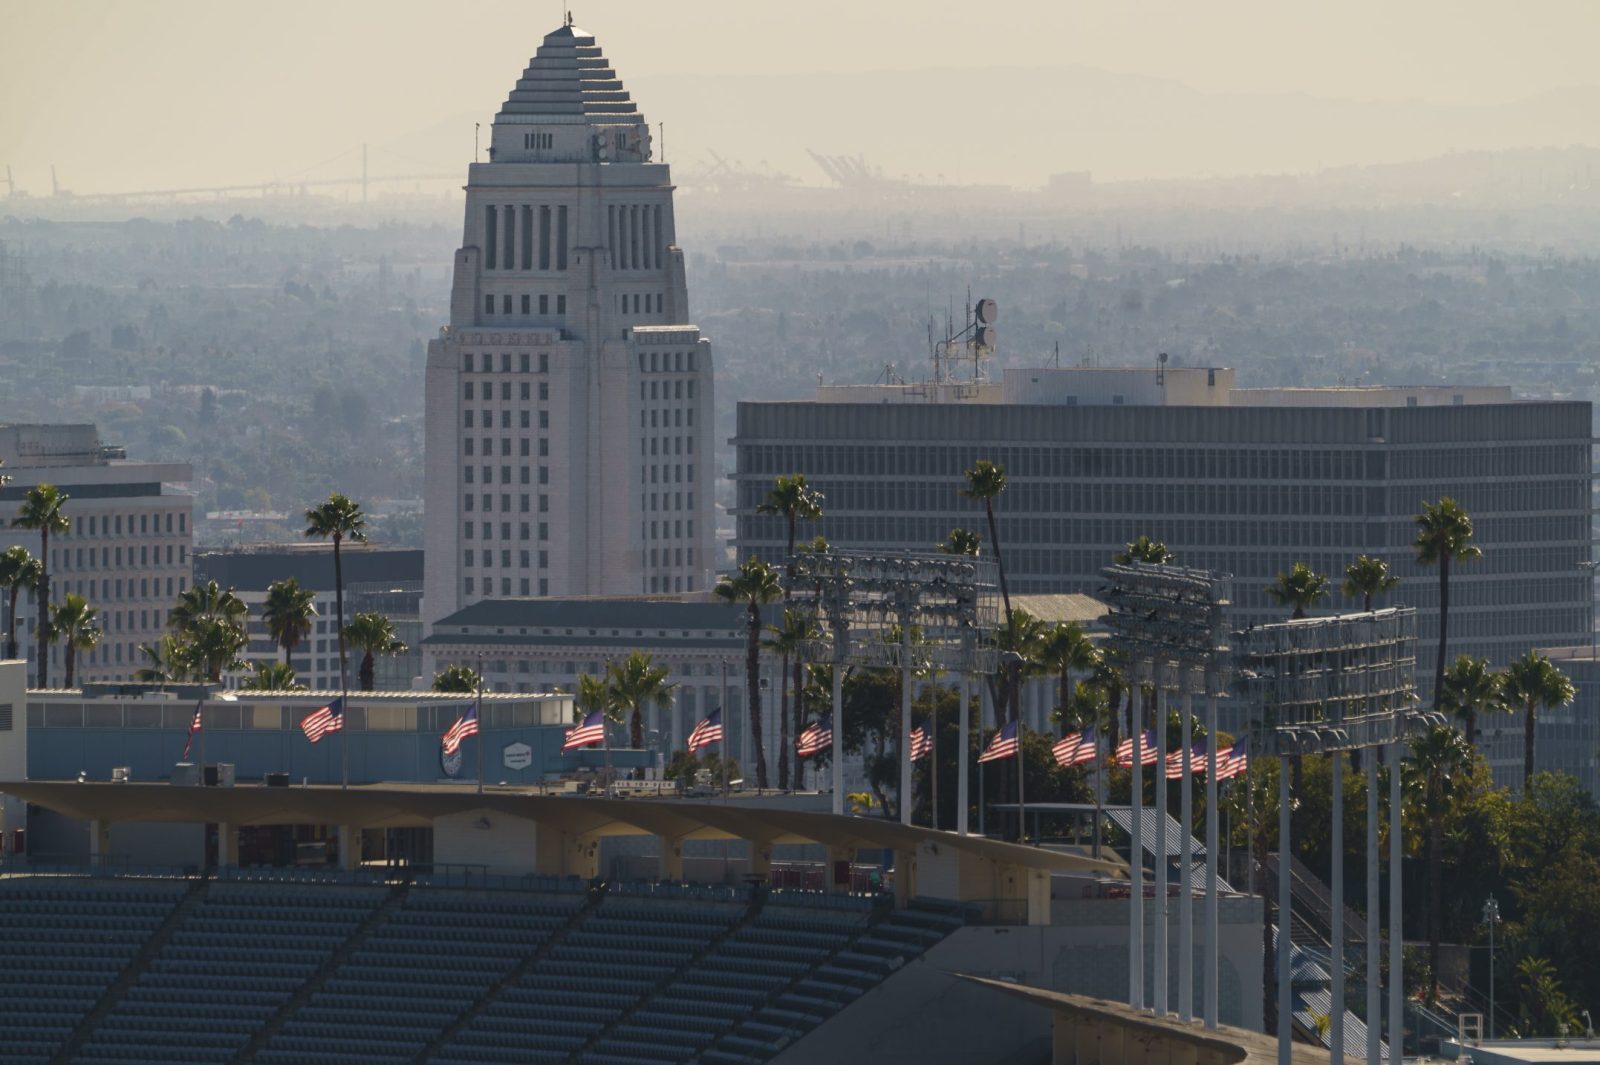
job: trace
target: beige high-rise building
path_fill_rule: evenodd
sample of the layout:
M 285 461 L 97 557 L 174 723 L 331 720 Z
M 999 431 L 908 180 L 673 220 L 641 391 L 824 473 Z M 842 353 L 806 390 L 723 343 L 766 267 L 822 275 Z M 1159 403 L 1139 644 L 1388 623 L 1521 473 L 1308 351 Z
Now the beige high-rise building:
M 485 160 L 469 166 L 463 245 L 456 254 L 450 323 L 429 346 L 426 379 L 426 565 L 423 612 L 429 623 L 483 598 L 668 593 L 704 590 L 712 565 L 712 363 L 709 343 L 688 320 L 684 260 L 675 235 L 670 171 L 653 157 L 651 130 L 589 33 L 568 24 L 547 35 L 494 120 Z

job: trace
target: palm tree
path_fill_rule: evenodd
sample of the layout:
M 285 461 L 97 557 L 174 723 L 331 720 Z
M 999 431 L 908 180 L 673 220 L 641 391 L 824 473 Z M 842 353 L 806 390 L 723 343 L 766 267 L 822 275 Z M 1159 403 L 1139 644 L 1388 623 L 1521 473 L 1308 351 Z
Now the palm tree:
M 1505 670 L 1503 685 L 1504 697 L 1509 704 L 1521 706 L 1524 714 L 1524 790 L 1528 787 L 1534 772 L 1536 716 L 1539 707 L 1547 710 L 1572 703 L 1577 693 L 1572 681 L 1545 656 L 1531 649 L 1523 656 L 1513 660 Z
M 619 723 L 622 719 L 621 706 L 616 699 L 614 690 L 603 678 L 581 673 L 578 678 L 578 690 L 574 698 L 574 721 L 579 724 L 589 715 L 597 711 L 602 712 L 607 725 L 604 734 L 605 781 L 608 788 L 611 782 L 610 724 Z
M 1007 621 L 1011 618 L 1012 609 L 998 534 L 994 503 L 1008 485 L 1004 468 L 986 459 L 981 459 L 965 472 L 967 487 L 960 490 L 961 496 L 982 500 L 997 565 L 998 577 Z
M 341 683 L 348 686 L 347 654 L 344 627 L 341 545 L 343 541 L 366 542 L 366 520 L 358 504 L 338 492 L 333 492 L 324 503 L 305 511 L 307 526 L 304 534 L 307 538 L 332 539 L 336 589 L 336 609 L 339 643 Z
M 477 691 L 481 680 L 480 674 L 470 667 L 462 665 L 451 665 L 434 674 L 431 690 L 442 693 L 473 693 Z
M 88 604 L 84 597 L 75 593 L 68 593 L 61 603 L 51 606 L 48 627 L 51 640 L 62 640 L 64 644 L 65 687 L 74 686 L 77 651 L 91 651 L 99 642 L 103 634 L 98 622 L 98 610 Z
M 277 691 L 304 690 L 304 685 L 298 683 L 296 672 L 289 663 L 267 662 L 259 662 L 255 664 L 253 675 L 239 684 L 240 690 L 265 691 Z
M 1113 558 L 1116 563 L 1124 565 L 1137 562 L 1158 565 L 1170 565 L 1175 557 L 1164 542 L 1151 539 L 1148 535 L 1141 534 L 1137 539 L 1126 545 L 1124 550 L 1115 554 Z
M 1460 722 L 1468 746 L 1475 746 L 1477 725 L 1480 715 L 1492 712 L 1502 712 L 1508 709 L 1504 688 L 1504 676 L 1491 670 L 1487 659 L 1477 658 L 1462 653 L 1453 662 L 1444 675 L 1442 707 Z
M 17 602 L 19 593 L 24 589 L 37 590 L 43 571 L 43 564 L 20 545 L 13 545 L 0 554 L 0 587 L 7 590 L 9 598 L 5 655 L 7 659 L 17 659 L 19 651 L 17 636 Z
M 262 619 L 269 635 L 284 651 L 284 664 L 292 667 L 292 652 L 312 631 L 312 619 L 316 616 L 315 591 L 301 588 L 295 578 L 290 577 L 269 584 L 265 601 L 262 608 Z
M 1042 666 L 1058 675 L 1058 710 L 1064 714 L 1068 713 L 1073 700 L 1072 672 L 1091 673 L 1100 663 L 1101 655 L 1078 622 L 1064 622 L 1044 632 L 1039 650 L 1039 660 Z
M 945 541 L 935 546 L 938 551 L 945 554 L 977 557 L 981 549 L 981 537 L 978 533 L 958 527 L 953 529 Z
M 758 789 L 768 788 L 767 766 L 764 753 L 760 714 L 759 667 L 760 636 L 762 629 L 761 606 L 781 598 L 782 589 L 775 570 L 760 559 L 753 557 L 746 560 L 734 574 L 724 576 L 713 589 L 713 595 L 726 602 L 745 604 L 747 613 L 746 660 L 746 698 L 750 721 L 750 733 L 755 753 Z
M 1386 561 L 1363 554 L 1346 568 L 1341 590 L 1346 597 L 1362 596 L 1363 610 L 1369 612 L 1373 611 L 1373 600 L 1376 595 L 1389 591 L 1399 582 L 1399 578 L 1391 575 Z
M 770 637 L 763 642 L 768 649 L 781 655 L 784 664 L 781 676 L 781 702 L 778 782 L 779 789 L 788 790 L 790 758 L 795 757 L 795 773 L 797 787 L 801 764 L 790 746 L 789 710 L 793 693 L 794 735 L 801 731 L 802 716 L 800 704 L 803 664 L 800 653 L 806 643 L 820 636 L 820 630 L 809 616 L 785 608 L 781 624 L 767 627 Z M 791 689 L 790 665 L 792 661 L 793 685 Z
M 363 691 L 373 691 L 375 686 L 375 655 L 393 656 L 404 653 L 408 646 L 398 638 L 392 623 L 386 616 L 375 612 L 361 612 L 354 615 L 344 633 L 345 641 L 363 652 L 359 670 L 359 682 Z
M 223 671 L 243 668 L 239 654 L 249 642 L 245 631 L 218 617 L 206 617 L 192 624 L 178 639 L 183 649 L 179 652 L 193 672 L 212 683 L 220 683 Z
M 50 602 L 49 571 L 49 541 L 52 533 L 64 534 L 70 530 L 70 521 L 62 510 L 69 497 L 52 484 L 42 483 L 28 490 L 19 514 L 11 523 L 13 527 L 37 530 L 41 536 L 40 567 L 37 586 L 38 618 L 37 632 L 38 646 L 37 683 L 40 688 L 48 687 L 48 669 Z
M 1018 608 L 1011 615 L 1010 622 L 1003 622 L 995 633 L 996 648 L 1010 665 L 1003 672 L 996 674 L 991 683 L 998 716 L 1005 720 L 1014 720 L 1020 713 L 1020 693 L 1024 676 L 1040 675 L 1041 671 L 1041 655 L 1048 630 L 1043 622 L 1024 609 Z
M 134 671 L 133 680 L 144 683 L 168 684 L 188 679 L 193 671 L 188 659 L 188 649 L 182 640 L 170 635 L 161 637 L 155 644 L 140 644 L 137 650 L 147 664 Z
M 635 749 L 643 748 L 643 708 L 647 703 L 663 710 L 670 708 L 675 686 L 666 681 L 671 672 L 666 666 L 656 666 L 651 655 L 634 649 L 620 664 L 613 662 L 607 664 L 606 682 L 618 706 L 630 708 L 630 746 Z
M 1402 785 L 1426 822 L 1428 841 L 1427 868 L 1429 899 L 1428 913 L 1429 963 L 1433 984 L 1430 998 L 1436 1001 L 1438 994 L 1439 950 L 1443 917 L 1441 869 L 1444 825 L 1456 788 L 1471 772 L 1473 753 L 1461 733 L 1449 725 L 1436 725 L 1411 742 L 1412 755 L 1402 764 Z
M 1443 676 L 1446 665 L 1449 598 L 1449 574 L 1452 561 L 1466 561 L 1481 557 L 1481 550 L 1470 542 L 1473 535 L 1472 521 L 1463 508 L 1451 498 L 1445 497 L 1434 503 L 1424 503 L 1422 512 L 1413 519 L 1418 530 L 1413 546 L 1416 559 L 1422 565 L 1439 565 L 1439 633 L 1432 707 L 1436 713 L 1441 710 L 1443 691 Z
M 243 634 L 247 632 L 248 607 L 231 588 L 222 589 L 214 579 L 194 586 L 180 593 L 168 616 L 167 625 L 181 636 L 193 631 L 206 621 L 218 621 Z
M 757 514 L 781 514 L 786 520 L 786 555 L 787 579 L 784 586 L 784 599 L 789 599 L 794 579 L 793 557 L 795 553 L 796 527 L 798 519 L 815 520 L 822 518 L 823 494 L 808 486 L 804 474 L 798 473 L 788 476 L 779 475 L 764 501 L 757 506 Z M 783 744 L 780 748 L 778 772 L 780 789 L 788 790 L 790 753 L 787 749 L 789 702 L 787 681 L 789 670 L 789 650 L 783 650 L 781 656 L 781 675 L 784 679 L 779 719 Z
M 1324 574 L 1313 571 L 1306 563 L 1296 561 L 1288 574 L 1278 573 L 1275 584 L 1265 587 L 1266 595 L 1279 605 L 1292 607 L 1291 619 L 1297 620 L 1305 618 L 1307 608 L 1328 597 L 1329 578 Z

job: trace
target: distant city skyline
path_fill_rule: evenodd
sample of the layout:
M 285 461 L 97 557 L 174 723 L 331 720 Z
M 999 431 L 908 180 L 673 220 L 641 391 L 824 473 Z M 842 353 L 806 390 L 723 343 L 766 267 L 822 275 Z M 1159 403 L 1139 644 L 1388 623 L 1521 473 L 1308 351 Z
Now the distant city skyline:
M 701 160 L 709 149 L 754 168 L 766 163 L 820 184 L 802 149 L 862 153 L 888 174 L 1037 184 L 1048 170 L 1081 169 L 1120 178 L 1272 170 L 1391 161 L 1415 142 L 1420 153 L 1502 145 L 1520 133 L 1528 145 L 1573 143 L 1585 139 L 1588 94 L 1569 91 L 1597 86 L 1587 46 L 1600 28 L 1600 8 L 1574 1 L 1527 10 L 1487 3 L 1346 4 L 1333 9 L 1256 2 L 1217 5 L 1005 2 L 976 10 L 947 3 L 809 4 L 802 18 L 782 5 L 697 4 L 688 19 L 635 0 L 575 9 L 577 23 L 605 39 L 634 91 L 666 115 L 669 162 Z M 97 2 L 66 5 L 9 0 L 0 56 L 0 161 L 33 196 L 50 193 L 52 163 L 63 188 L 87 192 L 300 179 L 359 172 L 362 142 L 372 145 L 374 172 L 454 170 L 471 153 L 472 121 L 489 122 L 505 69 L 520 69 L 563 6 L 492 1 L 460 10 L 413 0 L 244 8 L 171 0 L 133 6 Z M 1105 139 L 1093 119 L 1113 104 L 1163 118 L 1197 106 L 1221 126 L 1188 144 L 1157 123 Z M 918 80 L 888 74 L 930 70 L 967 71 L 950 89 L 957 102 L 921 100 Z M 1370 103 L 1400 103 L 1405 130 L 1368 130 Z M 1038 143 L 1017 144 L 1008 122 L 1037 116 L 1048 122 Z M 1312 147 L 1292 136 L 1295 117 L 1309 109 L 1323 124 Z M 1521 103 L 1546 121 L 1531 125 L 1497 113 Z M 730 114 L 701 113 L 715 83 Z M 437 77 L 418 77 L 451 55 L 468 57 Z M 1035 71 L 1021 91 L 1004 72 Z M 887 99 L 901 81 L 911 100 Z M 949 140 L 935 146 L 929 131 L 943 128 Z M 1263 117 L 1259 95 L 1275 98 Z

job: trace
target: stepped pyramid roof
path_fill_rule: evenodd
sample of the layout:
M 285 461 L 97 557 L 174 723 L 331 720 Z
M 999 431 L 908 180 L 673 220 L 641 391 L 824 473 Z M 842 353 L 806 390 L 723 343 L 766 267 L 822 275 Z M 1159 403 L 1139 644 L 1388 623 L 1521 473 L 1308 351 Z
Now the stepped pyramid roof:
M 630 125 L 642 122 L 642 116 L 598 46 L 592 34 L 569 23 L 546 35 L 499 112 L 498 117 L 521 116 L 570 121 L 604 122 L 609 119 Z

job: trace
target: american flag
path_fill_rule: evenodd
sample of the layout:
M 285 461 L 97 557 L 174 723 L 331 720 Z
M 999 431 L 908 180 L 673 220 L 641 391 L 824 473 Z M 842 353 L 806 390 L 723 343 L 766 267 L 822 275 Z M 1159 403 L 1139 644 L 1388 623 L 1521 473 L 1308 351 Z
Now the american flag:
M 605 737 L 605 727 L 603 711 L 596 710 L 583 719 L 580 724 L 566 733 L 566 738 L 562 748 L 562 753 L 603 742 Z
M 1053 753 L 1058 766 L 1069 767 L 1094 761 L 1098 754 L 1098 742 L 1095 730 L 1091 728 L 1079 733 L 1070 734 L 1064 737 L 1053 746 Z
M 980 763 L 1007 758 L 1014 757 L 1018 752 L 1017 722 L 1010 722 L 998 730 L 992 738 L 988 746 L 980 755 L 978 759 Z
M 910 735 L 910 757 L 911 761 L 917 761 L 931 754 L 933 747 L 933 742 L 931 732 L 924 723 L 919 723 L 913 729 Z
M 721 716 L 721 708 L 711 712 L 697 724 L 688 737 L 687 746 L 689 752 L 694 753 L 709 745 L 723 742 L 724 734 Z
M 1146 730 L 1143 734 L 1141 749 L 1141 766 L 1153 766 L 1157 764 L 1158 758 L 1154 730 Z M 1116 765 L 1125 768 L 1132 768 L 1132 756 L 1133 740 L 1131 736 L 1124 739 L 1119 745 L 1116 752 Z
M 195 733 L 202 730 L 202 711 L 203 703 L 198 703 L 191 723 L 182 756 L 182 760 L 187 761 Z
M 1193 743 L 1191 747 L 1190 768 L 1192 776 L 1204 775 L 1206 769 L 1206 740 L 1200 740 Z M 1181 780 L 1183 775 L 1182 748 L 1169 754 L 1165 777 L 1169 780 Z
M 443 753 L 447 755 L 456 753 L 465 738 L 479 734 L 479 721 L 477 704 L 471 704 L 465 710 L 443 735 L 441 741 Z
M 330 703 L 314 711 L 303 719 L 300 726 L 310 742 L 316 743 L 327 733 L 343 730 L 343 715 L 342 698 L 337 698 Z
M 1248 740 L 1242 739 L 1235 743 L 1229 752 L 1224 756 L 1219 756 L 1218 761 L 1217 779 L 1219 782 L 1231 779 L 1248 771 L 1249 767 Z
M 832 743 L 832 734 L 831 715 L 820 718 L 802 731 L 797 740 L 797 756 L 802 757 L 812 756 L 830 748 Z

